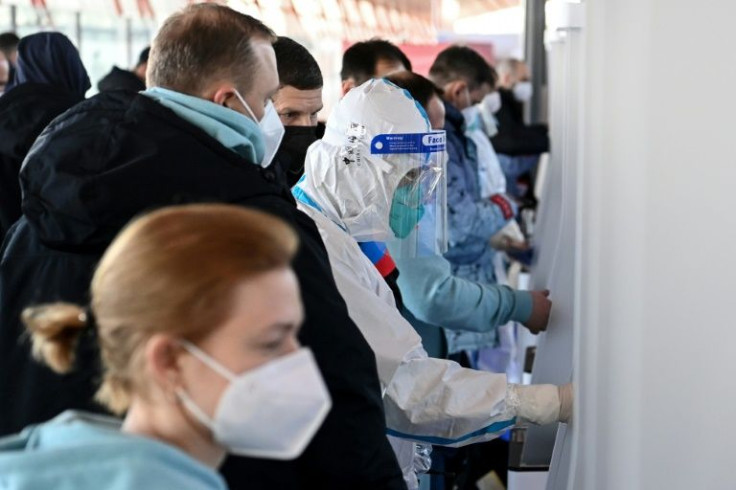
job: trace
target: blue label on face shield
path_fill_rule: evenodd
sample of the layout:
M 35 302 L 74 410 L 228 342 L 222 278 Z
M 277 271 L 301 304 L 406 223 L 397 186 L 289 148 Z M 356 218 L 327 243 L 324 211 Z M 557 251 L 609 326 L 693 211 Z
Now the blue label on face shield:
M 375 136 L 371 142 L 371 154 L 399 154 L 422 153 L 422 154 L 445 151 L 445 134 L 443 130 L 438 132 L 426 133 L 394 134 L 383 134 Z

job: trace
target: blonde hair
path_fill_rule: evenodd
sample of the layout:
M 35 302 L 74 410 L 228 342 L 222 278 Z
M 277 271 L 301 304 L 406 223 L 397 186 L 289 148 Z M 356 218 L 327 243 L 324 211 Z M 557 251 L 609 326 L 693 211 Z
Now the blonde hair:
M 233 292 L 243 281 L 265 272 L 289 266 L 298 246 L 297 235 L 287 224 L 262 212 L 227 205 L 199 204 L 165 208 L 136 219 L 119 234 L 103 256 L 92 280 L 92 310 L 103 363 L 103 382 L 95 398 L 115 413 L 123 413 L 129 406 L 132 393 L 146 392 L 140 379 L 144 343 L 155 333 L 168 333 L 195 341 L 210 333 L 228 317 L 232 304 Z M 81 306 L 65 303 L 54 303 L 27 308 L 21 315 L 32 338 L 32 354 L 60 374 L 72 370 L 77 341 L 92 317 Z

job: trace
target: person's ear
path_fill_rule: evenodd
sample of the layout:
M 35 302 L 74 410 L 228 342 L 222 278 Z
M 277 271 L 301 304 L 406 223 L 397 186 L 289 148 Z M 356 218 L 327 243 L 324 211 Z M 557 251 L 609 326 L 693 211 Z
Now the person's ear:
M 356 86 L 355 81 L 352 77 L 342 81 L 342 96 L 344 97 L 350 90 Z
M 155 385 L 159 387 L 163 393 L 169 397 L 174 396 L 174 390 L 182 385 L 181 367 L 179 361 L 179 357 L 183 349 L 177 340 L 166 334 L 154 334 L 146 343 L 144 352 L 146 368 L 146 372 Z
M 222 106 L 228 107 L 232 103 L 231 99 L 235 98 L 233 88 L 228 86 L 223 86 L 216 89 L 212 94 L 210 100 L 216 104 Z
M 453 83 L 456 85 L 453 88 L 453 96 L 456 101 L 461 100 L 461 97 L 463 97 L 465 92 L 468 88 L 467 83 L 463 80 L 459 80 Z
M 459 106 L 460 104 L 464 102 L 464 97 L 463 93 L 467 88 L 467 83 L 463 80 L 457 80 L 447 84 L 444 89 L 445 99 L 455 106 Z

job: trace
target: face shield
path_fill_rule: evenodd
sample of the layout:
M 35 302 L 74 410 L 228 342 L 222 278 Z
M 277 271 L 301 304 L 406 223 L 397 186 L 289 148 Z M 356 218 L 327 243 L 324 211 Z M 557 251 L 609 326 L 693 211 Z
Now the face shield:
M 372 139 L 370 147 L 371 157 L 379 159 L 391 165 L 391 172 L 396 173 L 389 211 L 389 225 L 392 232 L 388 240 L 391 244 L 392 253 L 398 257 L 412 257 L 442 254 L 447 250 L 446 161 L 445 132 L 441 130 L 424 133 L 394 134 L 379 134 Z

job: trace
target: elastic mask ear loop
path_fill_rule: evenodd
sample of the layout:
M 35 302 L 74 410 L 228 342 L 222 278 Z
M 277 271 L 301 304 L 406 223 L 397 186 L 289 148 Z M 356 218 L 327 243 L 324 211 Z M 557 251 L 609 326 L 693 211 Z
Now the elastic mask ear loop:
M 181 339 L 178 343 L 199 360 L 220 375 L 231 382 L 235 379 L 235 375 L 228 370 L 212 357 L 189 341 Z M 200 422 L 211 430 L 214 430 L 214 424 L 211 418 L 200 408 L 183 388 L 177 387 L 174 392 L 188 411 Z
M 179 340 L 180 344 L 193 355 L 213 370 L 229 381 L 235 381 L 236 376 L 211 356 L 187 340 Z
M 261 122 L 255 116 L 248 104 L 238 91 L 239 90 L 233 89 L 236 96 L 243 105 L 253 120 L 257 125 Z
M 191 398 L 183 388 L 177 386 L 175 393 L 184 406 L 199 422 L 212 431 L 214 430 L 214 424 L 212 420 Z

